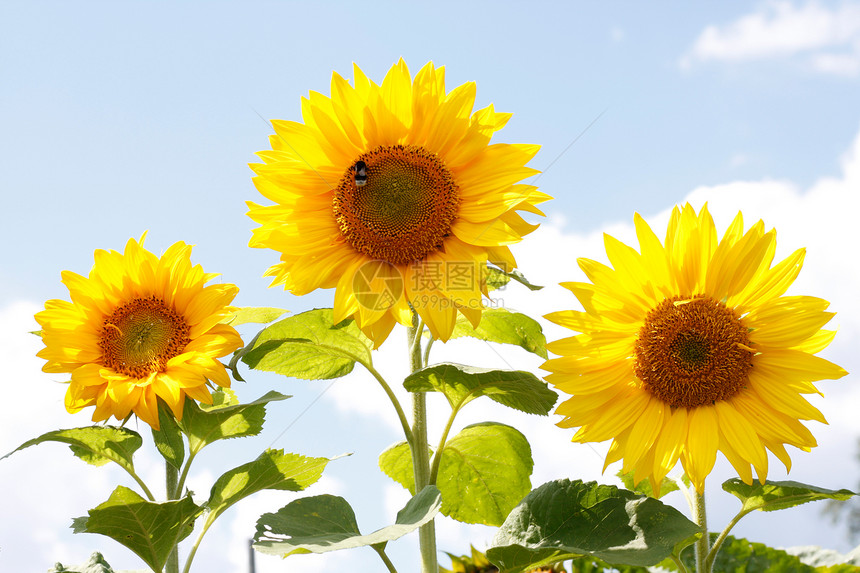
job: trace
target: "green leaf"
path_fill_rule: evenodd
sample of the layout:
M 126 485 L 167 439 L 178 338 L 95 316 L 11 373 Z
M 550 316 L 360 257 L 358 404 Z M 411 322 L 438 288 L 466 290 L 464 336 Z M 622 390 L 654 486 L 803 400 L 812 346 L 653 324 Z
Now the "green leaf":
M 132 490 L 123 486 L 118 486 L 107 501 L 89 511 L 84 530 L 89 533 L 97 533 L 110 537 L 130 549 L 155 571 L 161 571 L 173 547 L 192 532 L 194 520 L 204 510 L 187 497 L 180 500 L 160 503 L 146 501 Z
M 489 273 L 488 284 L 499 285 L 497 288 L 505 285 L 508 281 L 512 279 L 527 287 L 529 290 L 534 291 L 540 290 L 545 287 L 535 285 L 529 282 L 521 272 L 517 270 L 507 271 L 499 268 L 488 266 Z M 504 281 L 500 277 L 500 275 L 508 278 L 508 280 Z
M 245 382 L 245 380 L 241 375 L 238 369 L 238 362 L 256 341 L 256 336 L 249 344 L 244 347 L 238 349 L 233 352 L 231 359 L 226 367 L 235 381 Z M 257 336 L 259 336 L 258 332 Z
M 219 388 L 218 390 L 211 393 L 212 399 L 212 404 L 198 403 L 198 404 L 202 410 L 209 411 L 223 408 L 230 406 L 240 405 L 241 403 L 234 391 L 230 388 Z
M 485 281 L 488 291 L 500 289 L 507 285 L 511 279 L 505 272 L 498 268 L 492 266 L 488 266 Z
M 626 473 L 619 471 L 616 475 L 627 489 L 637 493 L 658 499 L 673 491 L 679 490 L 679 486 L 674 479 L 668 477 L 663 480 L 660 487 L 660 491 L 655 494 L 649 480 L 645 479 L 634 486 L 634 472 L 632 471 Z M 684 473 L 680 478 L 688 488 L 692 484 Z
M 745 539 L 727 536 L 720 548 L 715 558 L 712 571 L 729 573 L 813 573 L 817 569 L 804 563 L 797 557 L 789 554 L 782 550 L 772 548 L 760 543 L 751 542 Z M 691 547 L 681 553 L 681 560 L 690 571 L 695 571 L 695 550 Z M 673 564 L 660 564 L 677 572 L 677 567 Z M 710 546 L 719 534 L 710 533 Z
M 294 491 L 301 491 L 318 480 L 329 460 L 328 458 L 313 458 L 291 453 L 286 454 L 281 450 L 265 450 L 256 460 L 225 472 L 213 485 L 207 505 L 210 511 L 207 521 L 211 522 L 227 509 L 240 500 L 264 489 L 270 489 Z
M 167 462 L 177 469 L 181 468 L 185 453 L 184 441 L 178 424 L 173 414 L 163 402 L 159 402 L 159 420 L 160 430 L 152 429 L 152 434 L 156 447 Z
M 507 518 L 495 538 L 486 556 L 504 571 L 512 573 L 524 572 L 543 564 L 584 556 L 596 557 L 609 563 L 642 566 L 654 565 L 669 556 L 676 545 L 698 532 L 699 528 L 675 509 L 657 500 L 611 486 L 564 479 L 547 483 L 529 493 Z
M 260 323 L 265 324 L 270 323 L 289 311 L 285 309 L 270 307 L 242 307 L 236 309 L 224 323 L 234 327 L 238 325 L 249 323 Z
M 516 345 L 545 359 L 547 359 L 546 340 L 539 323 L 530 317 L 522 313 L 512 312 L 502 308 L 484 309 L 478 328 L 473 328 L 470 323 L 463 315 L 459 315 L 452 334 L 450 338 L 457 338 L 466 336 L 492 342 Z
M 236 326 L 248 323 L 270 323 L 289 311 L 284 309 L 269 307 L 244 307 L 236 309 L 226 323 L 232 326 Z M 234 351 L 230 361 L 226 367 L 230 371 L 232 376 L 235 380 L 245 382 L 238 370 L 238 362 L 241 357 L 253 347 L 262 331 L 259 331 L 253 340 L 245 346 Z
M 813 570 L 817 573 L 857 573 L 860 569 L 857 564 L 836 564 L 829 566 L 818 566 Z
M 133 474 L 133 454 L 142 444 L 142 439 L 139 434 L 129 429 L 110 426 L 91 426 L 87 427 L 52 431 L 26 442 L 13 451 L 0 458 L 3 459 L 18 451 L 37 444 L 51 441 L 69 444 L 73 453 L 86 462 L 98 466 L 103 465 L 109 461 L 113 461 Z
M 814 501 L 829 499 L 844 501 L 858 494 L 846 489 L 836 490 L 830 490 L 793 481 L 766 481 L 764 485 L 754 481 L 752 485 L 747 485 L 739 479 L 735 478 L 727 481 L 722 484 L 723 489 L 739 498 L 743 504 L 742 511 L 746 512 L 754 510 L 767 511 L 772 511 L 790 508 L 795 506 Z
M 253 369 L 272 372 L 301 379 L 312 380 L 332 379 L 344 376 L 352 371 L 356 362 L 371 364 L 370 343 L 351 319 L 333 325 L 332 309 L 315 309 L 282 320 L 264 329 L 253 344 L 240 359 Z
M 47 573 L 114 573 L 114 571 L 104 558 L 99 552 L 94 552 L 86 562 L 73 566 L 64 566 L 60 563 L 56 563 Z M 151 573 L 150 569 L 137 569 L 133 570 L 126 570 L 118 571 L 115 573 Z M 80 518 L 85 520 L 87 518 Z
M 529 480 L 533 467 L 530 447 L 525 437 L 516 429 L 502 424 L 487 422 L 466 427 L 456 436 L 447 442 L 442 452 L 436 484 L 442 494 L 442 513 L 462 522 L 499 525 L 522 498 L 529 492 L 531 485 Z M 408 445 L 401 443 L 385 451 L 380 457 L 380 466 L 384 473 L 414 493 L 414 484 L 411 455 Z
M 530 447 L 526 438 L 515 428 L 501 424 L 486 422 L 465 427 L 457 436 L 447 441 L 443 450 L 437 481 L 437 485 L 443 493 L 442 513 L 465 523 L 480 523 L 490 525 L 500 525 L 510 512 L 531 489 L 530 477 L 533 467 Z
M 417 495 L 413 497 L 397 515 L 395 524 L 380 529 L 368 535 L 361 535 L 352 509 L 346 500 L 337 496 L 325 495 L 303 498 L 292 502 L 275 513 L 265 514 L 258 520 L 254 548 L 263 553 L 285 556 L 306 553 L 321 553 L 364 546 L 383 546 L 390 541 L 397 539 L 431 521 L 439 510 L 441 495 L 435 486 L 427 486 Z
M 114 573 L 114 571 L 100 553 L 94 552 L 86 562 L 76 566 L 65 567 L 60 563 L 56 563 L 53 568 L 48 571 L 48 573 Z
M 213 406 L 200 405 L 190 398 L 186 399 L 182 420 L 178 422 L 180 429 L 188 437 L 190 450 L 196 454 L 205 446 L 217 440 L 256 435 L 262 430 L 265 417 L 265 407 L 269 402 L 283 400 L 290 397 L 271 390 L 259 399 L 246 404 L 236 404 L 232 402 L 231 394 L 220 392 L 213 393 Z
M 86 527 L 88 518 L 87 516 L 80 516 L 82 517 L 72 518 L 72 523 L 71 528 L 75 534 L 82 533 L 86 533 L 87 531 Z
M 399 442 L 382 452 L 379 457 L 378 463 L 380 468 L 385 474 L 408 490 L 411 494 L 415 495 L 413 467 L 410 445 L 406 442 Z
M 647 567 L 623 565 L 610 565 L 599 559 L 591 557 L 580 557 L 570 561 L 571 571 L 577 573 L 653 573 L 653 571 L 662 571 L 660 567 L 651 568 Z M 660 566 L 664 565 L 661 562 Z
M 530 372 L 522 371 L 494 370 L 449 363 L 442 363 L 418 371 L 408 376 L 404 382 L 404 387 L 411 392 L 437 391 L 443 393 L 454 410 L 458 410 L 471 401 L 480 396 L 486 396 L 499 403 L 517 410 L 532 414 L 547 415 L 557 399 L 557 394 L 548 388 L 547 384 Z

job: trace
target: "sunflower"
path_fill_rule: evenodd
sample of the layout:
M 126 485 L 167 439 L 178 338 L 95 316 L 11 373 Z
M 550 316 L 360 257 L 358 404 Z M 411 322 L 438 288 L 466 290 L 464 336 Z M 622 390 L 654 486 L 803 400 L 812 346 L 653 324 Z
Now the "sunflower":
M 561 357 L 548 360 L 542 368 L 551 372 L 545 379 L 572 397 L 558 406 L 562 428 L 579 427 L 572 441 L 593 443 L 612 439 L 605 465 L 624 459 L 622 472 L 634 471 L 634 482 L 648 478 L 655 490 L 678 460 L 700 493 L 720 450 L 746 483 L 752 483 L 751 464 L 762 483 L 768 472 L 768 449 L 790 470 L 791 460 L 784 446 L 788 444 L 808 452 L 817 442 L 800 420 L 826 420 L 802 395 L 819 392 L 812 382 L 845 376 L 844 369 L 814 354 L 829 345 L 836 332 L 820 329 L 833 317 L 827 301 L 809 296 L 783 296 L 803 266 L 804 248 L 772 267 L 777 235 L 760 221 L 745 232 L 740 212 L 720 240 L 706 205 L 697 213 L 690 205 L 673 210 L 663 245 L 638 213 L 634 218 L 640 253 L 606 234 L 605 245 L 612 268 L 586 258 L 577 263 L 591 282 L 562 283 L 578 298 L 585 311 L 551 312 L 546 319 L 582 334 L 551 343 L 550 350 Z
M 398 322 L 411 326 L 415 310 L 437 340 L 448 340 L 459 312 L 477 327 L 482 314 L 487 262 L 510 271 L 517 265 L 508 247 L 538 227 L 526 222 L 516 211 L 542 214 L 535 205 L 550 198 L 532 186 L 517 182 L 538 172 L 525 165 L 537 153 L 538 145 L 489 144 L 492 135 L 506 124 L 512 114 L 496 112 L 492 105 L 471 114 L 477 87 L 469 82 L 446 94 L 443 69 L 427 63 L 413 80 L 402 59 L 389 70 L 381 85 L 373 83 L 354 65 L 354 86 L 334 72 L 330 97 L 314 92 L 302 100 L 303 123 L 273 120 L 272 150 L 257 153 L 264 163 L 251 165 L 257 190 L 275 205 L 263 206 L 249 202 L 249 216 L 261 226 L 253 230 L 250 246 L 280 251 L 280 263 L 269 268 L 265 275 L 297 296 L 322 288 L 335 288 L 334 311 L 336 322 L 351 316 L 378 347 Z
M 41 334 L 45 347 L 37 355 L 48 362 L 42 367 L 45 372 L 72 374 L 64 403 L 70 414 L 94 405 L 93 421 L 103 421 L 112 416 L 122 420 L 132 412 L 155 429 L 159 429 L 158 400 L 162 400 L 180 420 L 186 395 L 203 403 L 213 403 L 206 380 L 227 388 L 231 381 L 218 359 L 243 345 L 239 335 L 232 327 L 221 323 L 234 310 L 228 306 L 239 290 L 232 284 L 203 285 L 219 275 L 207 273 L 198 265 L 192 266 L 190 259 L 191 247 L 182 242 L 174 243 L 160 258 L 143 248 L 143 243 L 130 238 L 123 252 L 95 250 L 95 264 L 88 278 L 66 270 L 62 274 L 63 282 L 69 290 L 71 301 L 49 300 L 35 318 L 42 328 Z

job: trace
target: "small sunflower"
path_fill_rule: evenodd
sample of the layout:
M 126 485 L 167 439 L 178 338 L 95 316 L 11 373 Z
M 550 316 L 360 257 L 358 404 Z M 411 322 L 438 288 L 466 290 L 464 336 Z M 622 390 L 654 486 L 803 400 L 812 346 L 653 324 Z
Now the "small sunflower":
M 801 269 L 806 250 L 800 249 L 773 267 L 776 231 L 765 231 L 761 220 L 744 233 L 742 213 L 738 214 L 720 241 L 706 205 L 697 213 L 689 204 L 673 210 L 664 245 L 638 214 L 634 218 L 640 253 L 606 234 L 605 245 L 612 268 L 584 258 L 577 261 L 591 283 L 563 283 L 579 300 L 585 310 L 551 313 L 545 318 L 582 334 L 551 343 L 550 350 L 561 357 L 546 361 L 547 380 L 572 397 L 558 406 L 562 427 L 579 427 L 572 441 L 597 442 L 613 439 L 605 465 L 623 459 L 623 472 L 634 471 L 634 481 L 648 478 L 655 490 L 678 460 L 700 493 L 720 450 L 746 483 L 752 483 L 751 464 L 762 482 L 768 474 L 768 449 L 790 470 L 786 443 L 808 452 L 817 442 L 800 420 L 825 422 L 823 415 L 802 396 L 819 392 L 812 382 L 839 378 L 847 371 L 815 354 L 830 344 L 836 332 L 820 329 L 834 316 L 827 301 L 809 296 L 783 296 Z
M 330 97 L 314 92 L 302 100 L 303 123 L 273 120 L 272 150 L 257 153 L 264 163 L 251 165 L 257 190 L 276 205 L 262 206 L 249 202 L 249 216 L 261 226 L 255 229 L 249 246 L 279 251 L 281 261 L 265 273 L 296 296 L 321 288 L 335 288 L 334 310 L 336 322 L 353 316 L 359 326 L 379 347 L 397 322 L 411 326 L 413 308 L 437 339 L 448 340 L 459 311 L 475 326 L 481 319 L 487 262 L 511 271 L 517 265 L 508 247 L 538 227 L 527 223 L 516 211 L 526 211 L 542 215 L 535 205 L 550 198 L 532 186 L 517 182 L 538 172 L 525 165 L 539 149 L 536 145 L 489 143 L 494 132 L 502 129 L 512 114 L 495 112 L 493 105 L 472 113 L 476 91 L 475 83 L 467 83 L 446 94 L 443 69 L 427 63 L 413 80 L 402 59 L 390 69 L 381 85 L 374 84 L 354 65 L 354 86 L 334 72 Z
M 160 258 L 143 248 L 143 243 L 130 238 L 124 252 L 95 250 L 95 264 L 88 278 L 66 270 L 62 274 L 63 282 L 69 290 L 71 301 L 49 300 L 35 318 L 42 328 L 41 334 L 45 347 L 37 355 L 48 361 L 43 367 L 44 372 L 72 374 L 64 403 L 70 414 L 94 405 L 93 421 L 103 421 L 112 416 L 122 420 L 132 412 L 155 429 L 159 429 L 158 399 L 164 400 L 178 420 L 182 417 L 185 395 L 204 403 L 213 403 L 206 380 L 227 388 L 231 383 L 224 367 L 217 359 L 240 347 L 243 343 L 235 329 L 222 323 L 232 310 L 229 306 L 239 289 L 233 284 L 203 285 L 219 275 L 207 273 L 198 265 L 192 266 L 190 259 L 191 247 L 182 242 L 175 243 Z

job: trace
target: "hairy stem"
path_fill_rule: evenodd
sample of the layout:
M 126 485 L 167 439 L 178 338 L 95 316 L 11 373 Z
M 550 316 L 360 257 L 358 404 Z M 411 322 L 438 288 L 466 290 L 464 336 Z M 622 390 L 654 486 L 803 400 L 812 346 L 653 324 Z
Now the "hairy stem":
M 427 428 L 426 397 L 425 392 L 414 392 L 413 397 L 413 421 L 412 432 L 413 440 L 411 447 L 415 488 L 415 494 L 419 493 L 424 487 L 430 483 L 430 467 L 428 451 Z M 436 552 L 435 522 L 431 521 L 419 528 L 419 543 L 423 573 L 438 573 L 438 568 Z M 416 314 L 412 327 L 408 328 L 408 342 L 410 366 L 410 372 L 414 372 L 422 368 L 422 357 L 421 338 L 423 327 L 419 322 Z
M 186 561 L 183 573 L 189 573 L 193 559 L 195 555 L 204 536 L 214 521 L 214 519 L 208 519 L 204 524 L 203 528 L 196 540 L 190 551 Z
M 702 493 L 699 493 L 694 487 L 694 520 L 701 529 L 703 533 L 699 540 L 695 542 L 696 569 L 697 573 L 710 573 L 710 567 L 711 563 L 708 558 L 709 548 L 709 536 L 707 522 L 705 503 L 704 484 L 702 484 Z
M 135 472 L 124 467 L 129 474 L 141 488 L 149 501 L 155 502 L 156 500 L 154 496 L 146 485 L 143 481 Z
M 673 561 L 678 569 L 679 573 L 688 573 L 688 571 L 682 560 L 677 556 L 677 555 L 673 554 L 669 556 L 669 559 Z
M 394 565 L 388 557 L 385 552 L 381 547 L 373 546 L 372 547 L 377 553 L 380 557 L 386 566 L 387 570 L 391 573 L 398 573 Z
M 428 341 L 424 349 L 422 363 L 423 361 L 423 367 L 427 367 L 429 364 L 429 356 L 431 348 L 435 339 L 431 336 Z
M 747 511 L 742 511 L 737 514 L 715 540 L 713 547 L 711 547 L 707 560 L 707 566 L 709 571 L 711 570 L 717 554 L 722 544 L 725 540 L 729 533 L 738 522 L 742 518 L 752 510 Z
M 434 485 L 436 484 L 441 458 L 442 452 L 447 441 L 447 437 L 449 433 L 459 409 L 452 409 L 450 416 L 444 429 L 437 448 L 434 454 L 430 471 L 429 484 Z
M 184 488 L 190 466 L 195 457 L 198 452 L 196 451 L 190 451 L 188 458 L 186 461 L 176 486 L 176 498 L 179 498 Z
M 166 476 L 166 493 L 168 500 L 173 500 L 179 498 L 179 493 L 177 490 L 179 473 L 178 469 L 165 460 Z M 165 573 L 179 573 L 178 544 L 174 546 L 169 555 L 165 567 Z

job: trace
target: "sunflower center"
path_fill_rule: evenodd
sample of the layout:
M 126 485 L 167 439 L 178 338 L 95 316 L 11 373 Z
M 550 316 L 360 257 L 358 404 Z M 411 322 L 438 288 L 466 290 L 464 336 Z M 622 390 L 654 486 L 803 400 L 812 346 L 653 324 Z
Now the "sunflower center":
M 680 332 L 675 339 L 669 346 L 670 353 L 676 364 L 688 371 L 693 371 L 705 364 L 710 356 L 710 345 L 706 337 L 697 332 Z
M 635 374 L 652 395 L 674 407 L 695 407 L 710 404 L 730 398 L 746 386 L 754 352 L 750 348 L 748 330 L 734 311 L 724 304 L 706 296 L 698 296 L 691 299 L 679 297 L 665 300 L 649 312 L 639 333 L 635 345 Z
M 168 361 L 182 352 L 189 342 L 189 327 L 185 319 L 170 308 L 158 297 L 152 296 L 145 298 L 137 298 L 116 308 L 112 314 L 105 318 L 99 337 L 99 346 L 103 354 L 102 364 L 120 373 L 135 378 L 143 378 L 154 372 L 164 371 Z
M 356 162 L 364 162 L 366 181 L 362 184 L 356 184 L 356 170 L 349 168 L 339 183 L 333 199 L 333 211 L 342 236 L 353 248 L 373 258 L 393 264 L 406 264 L 423 258 L 440 248 L 456 217 L 459 204 L 458 188 L 451 174 L 436 154 L 416 146 L 381 146 L 361 155 Z

